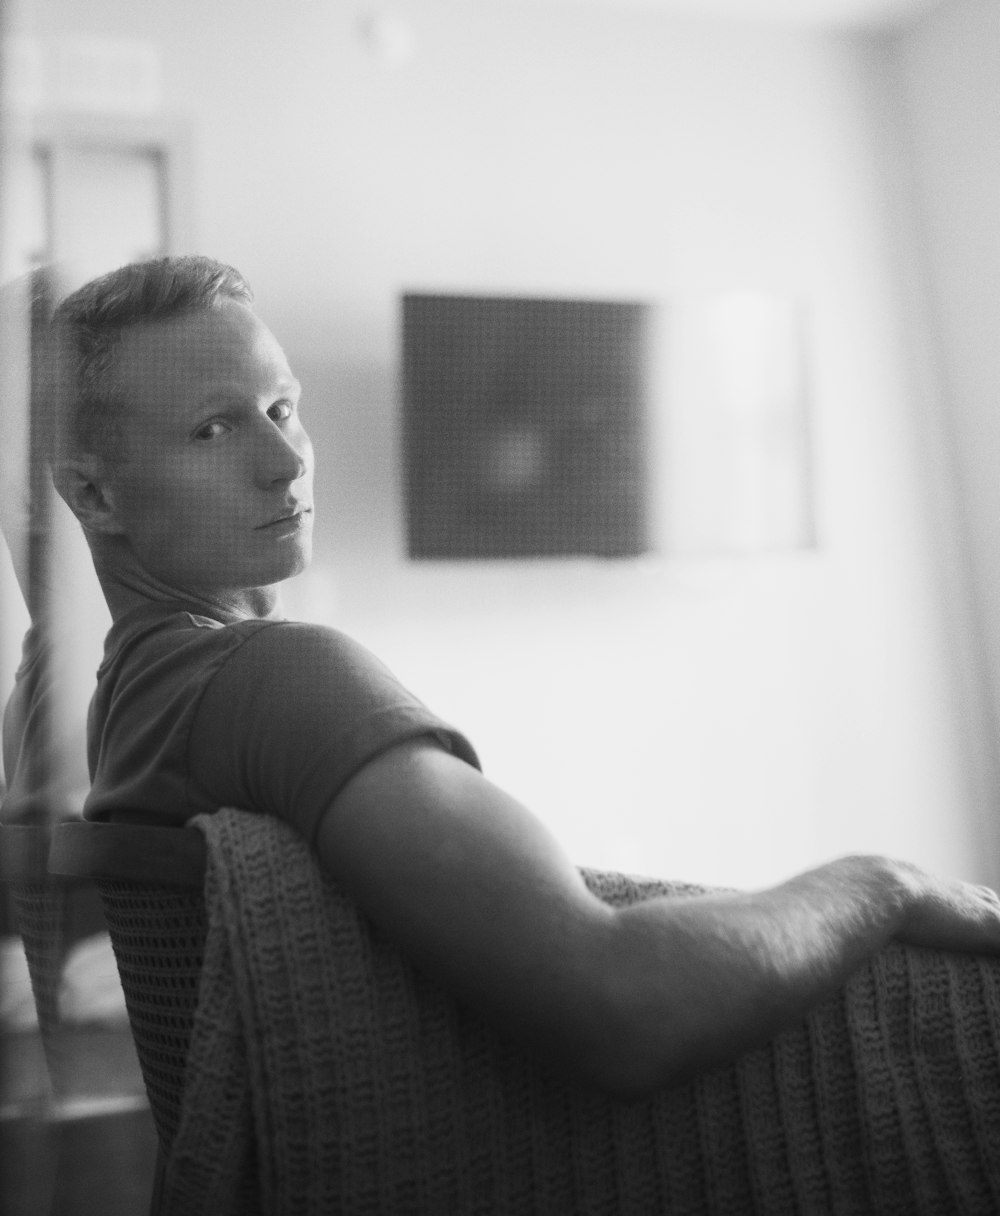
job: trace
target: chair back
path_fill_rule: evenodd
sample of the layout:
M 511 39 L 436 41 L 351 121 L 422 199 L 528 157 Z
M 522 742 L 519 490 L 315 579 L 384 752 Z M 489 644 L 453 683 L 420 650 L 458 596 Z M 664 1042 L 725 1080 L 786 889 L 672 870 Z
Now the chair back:
M 41 1033 L 47 1056 L 51 1056 L 52 1041 L 58 1025 L 58 998 L 64 953 L 65 883 L 50 876 L 46 869 L 52 830 L 46 825 L 4 824 L 0 832 L 0 877 L 10 893 L 14 916 L 24 949 Z M 53 1071 L 53 1061 L 50 1057 L 49 1066 Z
M 143 825 L 74 822 L 57 825 L 53 834 L 48 866 L 52 874 L 92 879 L 99 890 L 117 963 L 136 1049 L 162 1149 L 168 1150 L 177 1129 L 189 1043 L 197 1004 L 206 930 L 203 888 L 205 865 L 204 837 L 197 830 Z
M 246 1216 L 263 1210 L 423 1216 L 427 1212 L 634 1216 L 665 1211 L 677 1214 L 912 1213 L 1000 1212 L 1000 965 L 997 960 L 893 946 L 860 967 L 849 983 L 803 1019 L 731 1064 L 639 1103 L 622 1104 L 555 1078 L 411 965 L 319 867 L 307 844 L 279 819 L 224 809 L 190 830 L 73 823 L 56 829 L 51 865 L 58 873 L 92 877 L 102 890 L 138 1051 L 163 1148 L 175 1147 L 164 1180 L 165 1210 Z M 583 876 L 596 896 L 616 906 L 654 897 L 685 898 L 697 888 L 588 870 Z M 211 946 L 224 945 L 225 966 L 206 956 L 206 889 L 211 900 Z M 249 1083 L 228 1089 L 227 1055 Z M 203 884 L 205 838 L 213 858 L 209 883 Z M 216 1182 L 233 1200 L 222 1207 Z

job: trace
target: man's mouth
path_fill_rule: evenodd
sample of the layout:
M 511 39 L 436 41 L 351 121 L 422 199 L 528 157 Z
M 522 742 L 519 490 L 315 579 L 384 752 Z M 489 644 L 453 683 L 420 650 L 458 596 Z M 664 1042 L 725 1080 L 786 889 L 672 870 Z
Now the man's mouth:
M 303 523 L 312 512 L 312 507 L 296 506 L 281 513 L 265 523 L 258 526 L 256 531 L 294 522 Z

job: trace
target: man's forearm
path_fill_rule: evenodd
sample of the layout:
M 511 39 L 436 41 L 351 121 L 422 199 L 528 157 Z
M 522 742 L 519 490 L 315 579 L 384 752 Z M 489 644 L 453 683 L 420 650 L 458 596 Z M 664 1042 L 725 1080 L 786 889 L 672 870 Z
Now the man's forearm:
M 613 970 L 609 978 L 618 993 L 623 1021 L 618 1033 L 603 1040 L 610 1052 L 618 1045 L 624 1055 L 612 1064 L 612 1087 L 642 1094 L 724 1061 L 775 1034 L 845 982 L 854 969 L 881 948 L 904 927 L 910 894 L 901 867 L 882 858 L 844 858 L 759 894 L 724 894 L 650 901 L 618 910 L 611 948 Z

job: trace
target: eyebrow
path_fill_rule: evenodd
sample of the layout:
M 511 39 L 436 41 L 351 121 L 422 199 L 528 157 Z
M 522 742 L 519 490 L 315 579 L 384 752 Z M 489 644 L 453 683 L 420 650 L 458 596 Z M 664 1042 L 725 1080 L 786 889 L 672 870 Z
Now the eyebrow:
M 241 389 L 220 387 L 211 389 L 198 399 L 196 408 L 203 408 L 212 404 L 242 402 L 247 399 L 246 395 Z M 273 388 L 274 395 L 278 396 L 296 394 L 301 395 L 303 385 L 294 377 L 287 380 L 281 380 Z

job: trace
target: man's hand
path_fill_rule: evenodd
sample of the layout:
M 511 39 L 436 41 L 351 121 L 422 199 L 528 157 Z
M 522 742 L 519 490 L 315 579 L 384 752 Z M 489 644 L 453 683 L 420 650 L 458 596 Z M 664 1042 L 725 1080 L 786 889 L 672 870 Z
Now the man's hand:
M 1000 897 L 990 888 L 937 877 L 928 874 L 907 863 L 896 863 L 906 892 L 903 922 L 896 936 L 909 944 L 947 950 L 993 953 L 1000 952 Z

